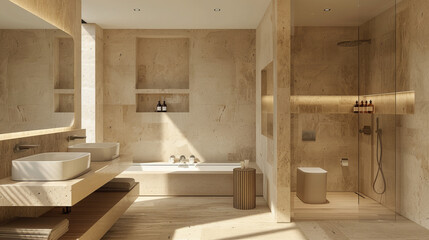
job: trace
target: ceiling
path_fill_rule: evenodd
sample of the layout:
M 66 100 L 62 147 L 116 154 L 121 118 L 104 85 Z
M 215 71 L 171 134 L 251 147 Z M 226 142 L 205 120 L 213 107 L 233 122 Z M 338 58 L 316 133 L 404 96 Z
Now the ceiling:
M 294 22 L 294 26 L 358 26 L 371 19 L 391 7 L 395 5 L 395 0 L 294 0 L 292 9 Z M 330 7 L 331 11 L 327 12 L 323 10 Z
M 25 10 L 13 3 L 8 0 L 0 0 L 0 29 L 55 29 L 57 28 L 50 24 L 29 12 Z
M 82 0 L 82 18 L 89 23 L 95 23 L 106 29 L 256 29 L 266 10 L 271 0 Z M 220 8 L 218 12 L 214 11 L 215 8 Z M 134 11 L 137 7 L 141 11 Z

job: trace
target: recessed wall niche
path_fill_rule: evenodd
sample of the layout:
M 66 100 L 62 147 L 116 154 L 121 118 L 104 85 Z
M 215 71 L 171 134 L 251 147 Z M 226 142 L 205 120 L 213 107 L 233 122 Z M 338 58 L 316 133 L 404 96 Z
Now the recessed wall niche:
M 55 38 L 54 41 L 54 89 L 74 89 L 74 43 L 72 38 Z
M 273 137 L 273 115 L 274 111 L 273 102 L 274 101 L 273 94 L 273 62 L 270 62 L 261 72 L 261 131 L 262 135 L 272 139 Z
M 137 38 L 137 72 L 136 89 L 189 89 L 189 47 L 190 43 L 188 38 L 170 38 Z
M 66 37 L 58 37 L 54 39 L 53 48 L 54 77 L 54 112 L 59 113 L 69 113 L 74 112 L 74 43 L 72 38 Z
M 158 101 L 161 101 L 161 105 L 166 100 L 167 108 L 167 112 L 189 112 L 189 94 L 177 94 L 179 93 L 171 94 L 166 93 L 160 94 L 154 94 L 149 93 L 149 94 L 136 94 L 137 108 L 137 112 L 155 112 Z

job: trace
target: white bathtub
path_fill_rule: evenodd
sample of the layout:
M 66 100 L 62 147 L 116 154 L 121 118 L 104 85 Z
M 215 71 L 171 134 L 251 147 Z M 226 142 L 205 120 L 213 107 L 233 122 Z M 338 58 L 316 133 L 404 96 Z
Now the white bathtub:
M 202 172 L 209 173 L 223 173 L 221 172 L 227 173 L 232 172 L 234 168 L 240 167 L 240 163 L 198 163 L 194 164 L 164 163 L 134 163 L 131 167 L 126 170 L 126 172 L 149 172 L 172 173 L 198 173 Z
M 136 182 L 140 182 L 140 195 L 153 196 L 165 195 L 180 196 L 232 196 L 233 190 L 233 176 L 232 178 L 233 169 L 240 167 L 240 163 L 218 163 L 176 164 L 161 162 L 153 163 L 135 163 L 117 177 L 135 178 Z M 258 196 L 262 195 L 263 176 L 261 172 L 254 164 L 250 166 L 257 168 L 256 185 L 256 192 Z

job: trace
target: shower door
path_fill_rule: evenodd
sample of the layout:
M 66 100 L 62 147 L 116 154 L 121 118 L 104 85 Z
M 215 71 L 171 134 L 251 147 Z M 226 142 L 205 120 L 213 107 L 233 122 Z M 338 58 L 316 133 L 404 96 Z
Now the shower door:
M 390 219 L 395 217 L 396 203 L 396 5 L 395 0 L 380 0 L 372 1 L 360 0 L 359 12 L 361 16 L 365 16 L 369 10 L 378 11 L 376 14 L 359 25 L 358 53 L 359 63 L 359 94 L 358 98 L 359 110 L 358 116 L 359 128 L 358 142 L 359 168 L 359 211 L 369 213 L 362 215 L 369 218 L 382 219 Z

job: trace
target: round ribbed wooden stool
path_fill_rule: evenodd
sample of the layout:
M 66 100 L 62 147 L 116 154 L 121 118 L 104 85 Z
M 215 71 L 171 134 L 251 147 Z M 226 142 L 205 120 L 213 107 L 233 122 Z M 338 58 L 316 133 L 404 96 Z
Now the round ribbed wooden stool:
M 243 210 L 252 209 L 256 207 L 256 169 L 252 168 L 240 169 L 242 168 L 234 168 L 233 171 L 233 206 L 234 208 Z

